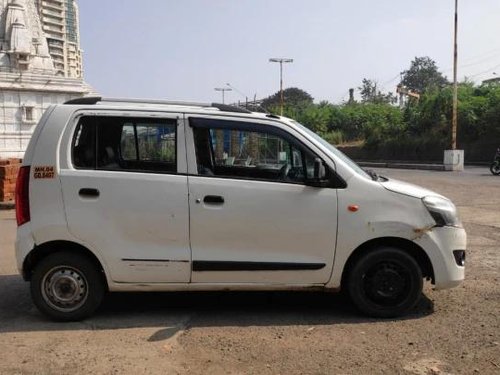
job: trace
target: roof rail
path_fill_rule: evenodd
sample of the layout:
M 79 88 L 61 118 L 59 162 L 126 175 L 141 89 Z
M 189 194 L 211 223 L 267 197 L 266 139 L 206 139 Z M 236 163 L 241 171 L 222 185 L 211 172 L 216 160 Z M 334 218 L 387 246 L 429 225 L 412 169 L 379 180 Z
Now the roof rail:
M 89 97 L 84 97 L 72 99 L 65 102 L 64 104 L 67 105 L 71 105 L 76 104 L 74 105 L 83 104 L 95 104 L 103 99 L 100 97 L 87 96 Z
M 83 97 L 70 100 L 65 102 L 64 104 L 71 105 L 93 105 L 99 103 L 123 103 L 146 104 L 161 104 L 166 105 L 189 106 L 205 108 L 215 108 L 225 112 L 248 113 L 253 113 L 246 109 L 226 104 L 214 103 L 211 104 L 207 103 L 194 102 L 176 101 L 171 101 L 152 99 L 134 99 L 114 98 L 90 97 Z
M 170 101 L 151 99 L 135 99 L 115 98 L 93 97 L 82 97 L 67 101 L 63 104 L 88 104 L 107 103 L 123 103 L 146 104 L 162 104 L 177 105 L 188 106 L 207 107 L 211 107 L 211 105 L 207 103 L 190 102 L 178 101 Z
M 221 111 L 230 112 L 245 113 L 249 114 L 252 113 L 252 112 L 244 108 L 239 107 L 231 105 L 225 104 L 215 103 L 213 103 L 212 102 L 211 107 L 219 109 Z

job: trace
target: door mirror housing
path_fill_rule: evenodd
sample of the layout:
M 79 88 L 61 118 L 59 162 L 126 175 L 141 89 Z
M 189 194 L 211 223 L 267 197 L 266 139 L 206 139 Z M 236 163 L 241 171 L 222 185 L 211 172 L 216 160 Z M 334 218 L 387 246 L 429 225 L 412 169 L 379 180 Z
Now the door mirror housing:
M 307 181 L 307 185 L 315 187 L 326 187 L 330 186 L 331 183 L 328 178 L 327 175 L 326 167 L 323 161 L 319 158 L 315 158 L 314 163 L 314 169 L 312 178 L 311 178 Z

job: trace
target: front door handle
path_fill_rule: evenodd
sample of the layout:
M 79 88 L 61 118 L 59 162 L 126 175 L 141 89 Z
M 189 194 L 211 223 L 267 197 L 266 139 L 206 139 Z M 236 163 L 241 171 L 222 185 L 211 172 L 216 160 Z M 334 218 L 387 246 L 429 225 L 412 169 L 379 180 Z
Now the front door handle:
M 98 189 L 90 188 L 83 188 L 79 190 L 79 196 L 85 198 L 95 198 L 99 197 L 100 194 Z
M 208 195 L 204 197 L 203 201 L 207 204 L 222 204 L 224 203 L 224 199 L 222 196 L 212 195 Z

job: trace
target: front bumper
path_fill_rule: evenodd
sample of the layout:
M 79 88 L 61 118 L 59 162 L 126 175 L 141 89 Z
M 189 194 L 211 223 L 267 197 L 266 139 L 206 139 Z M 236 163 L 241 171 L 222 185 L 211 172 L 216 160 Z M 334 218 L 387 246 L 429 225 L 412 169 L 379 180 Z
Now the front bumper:
M 431 261 L 433 268 L 435 289 L 444 289 L 456 287 L 464 280 L 465 274 L 465 268 L 462 262 L 458 261 L 456 256 L 457 250 L 461 252 L 466 250 L 466 233 L 463 228 L 449 227 L 433 227 L 426 231 L 426 233 L 414 241 L 424 249 Z

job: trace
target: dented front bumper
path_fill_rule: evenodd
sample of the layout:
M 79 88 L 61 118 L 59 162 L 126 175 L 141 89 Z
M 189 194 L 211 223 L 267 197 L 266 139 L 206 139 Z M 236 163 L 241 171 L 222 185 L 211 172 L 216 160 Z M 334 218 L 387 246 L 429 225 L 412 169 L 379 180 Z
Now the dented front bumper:
M 466 242 L 466 233 L 463 228 L 443 226 L 445 227 L 433 227 L 419 233 L 418 237 L 413 241 L 423 248 L 431 261 L 433 268 L 435 289 L 444 289 L 456 287 L 464 280 L 465 274 L 465 263 L 457 261 L 457 251 L 463 254 L 463 259 L 465 259 Z

